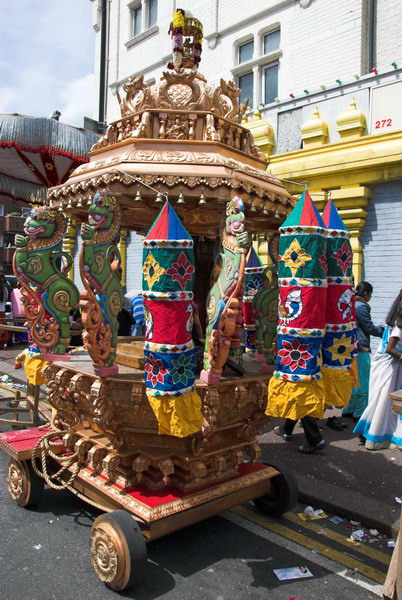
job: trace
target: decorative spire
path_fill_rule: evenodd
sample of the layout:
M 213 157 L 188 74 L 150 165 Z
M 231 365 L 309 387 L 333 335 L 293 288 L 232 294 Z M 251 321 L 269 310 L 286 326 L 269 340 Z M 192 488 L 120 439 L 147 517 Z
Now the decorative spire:
M 312 119 L 301 125 L 301 135 L 303 142 L 303 147 L 309 149 L 321 146 L 328 141 L 328 124 L 322 120 L 321 117 L 318 106 L 315 106 Z
M 366 117 L 357 107 L 356 98 L 353 96 L 350 102 L 348 109 L 336 118 L 337 130 L 342 140 L 346 141 L 358 138 L 365 134 L 366 126 Z
M 329 199 L 322 215 L 323 220 L 325 225 L 327 229 L 344 231 L 348 231 L 343 221 L 340 216 L 338 211 L 334 203 Z
M 324 222 L 317 208 L 312 200 L 308 190 L 304 190 L 298 202 L 284 223 L 282 224 L 281 229 L 289 227 L 304 226 L 325 228 Z
M 263 118 L 259 109 L 256 109 L 251 118 L 244 117 L 242 123 L 252 134 L 255 145 L 265 154 L 266 158 L 270 157 L 275 146 L 275 136 L 273 126 Z

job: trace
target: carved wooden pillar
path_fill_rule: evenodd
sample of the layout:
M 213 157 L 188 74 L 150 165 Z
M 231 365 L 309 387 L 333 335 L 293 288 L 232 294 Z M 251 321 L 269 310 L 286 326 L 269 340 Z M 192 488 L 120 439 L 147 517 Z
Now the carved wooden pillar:
M 121 265 L 122 272 L 121 283 L 122 287 L 126 287 L 127 281 L 127 241 L 128 231 L 125 229 L 121 229 L 120 234 L 120 240 L 118 246 L 121 256 Z
M 77 234 L 75 222 L 69 217 L 66 233 L 62 245 L 63 251 L 70 255 L 73 259 L 71 268 L 67 275 L 70 280 L 74 282 L 74 255 L 76 243 L 76 234 Z

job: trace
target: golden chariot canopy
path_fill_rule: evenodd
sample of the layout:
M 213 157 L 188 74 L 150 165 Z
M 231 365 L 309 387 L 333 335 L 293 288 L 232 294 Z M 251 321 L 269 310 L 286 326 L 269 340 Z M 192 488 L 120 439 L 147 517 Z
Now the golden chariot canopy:
M 150 86 L 144 82 L 144 76 L 130 78 L 123 86 L 125 97 L 118 96 L 122 118 L 109 125 L 105 134 L 90 150 L 90 162 L 77 168 L 65 184 L 55 187 L 49 193 L 50 203 L 64 209 L 80 220 L 84 219 L 87 205 L 98 190 L 107 186 L 112 195 L 116 196 L 123 210 L 123 227 L 142 233 L 147 232 L 167 196 L 191 234 L 215 236 L 227 201 L 236 194 L 241 196 L 245 203 L 249 230 L 256 233 L 277 229 L 293 205 L 291 197 L 279 180 L 266 172 L 267 160 L 254 143 L 252 133 L 240 123 L 247 107 L 239 102 L 240 90 L 231 82 L 220 81 L 219 87 L 213 88 L 198 71 L 196 65 L 175 67 L 163 73 L 159 83 Z M 191 64 L 184 51 L 182 65 Z

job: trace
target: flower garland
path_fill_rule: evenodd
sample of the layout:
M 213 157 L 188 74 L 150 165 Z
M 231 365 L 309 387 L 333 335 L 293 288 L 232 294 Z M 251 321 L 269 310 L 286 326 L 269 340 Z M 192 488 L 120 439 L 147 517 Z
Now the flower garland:
M 173 51 L 173 62 L 168 64 L 168 68 L 172 69 L 175 68 L 180 68 L 182 64 L 183 54 L 183 28 L 185 24 L 185 12 L 181 9 L 177 9 L 173 16 L 173 20 L 172 24 L 173 26 L 169 31 L 172 37 Z
M 183 66 L 195 66 L 197 67 L 201 60 L 202 46 L 202 36 L 199 34 L 194 36 L 192 47 L 192 57 L 186 59 L 185 64 L 183 64 L 184 47 L 184 34 L 183 30 L 185 26 L 185 11 L 182 9 L 177 9 L 174 13 L 172 23 L 169 30 L 172 38 L 173 54 L 173 61 L 168 63 L 167 67 L 170 69 L 177 69 Z M 190 42 L 186 39 L 186 43 Z

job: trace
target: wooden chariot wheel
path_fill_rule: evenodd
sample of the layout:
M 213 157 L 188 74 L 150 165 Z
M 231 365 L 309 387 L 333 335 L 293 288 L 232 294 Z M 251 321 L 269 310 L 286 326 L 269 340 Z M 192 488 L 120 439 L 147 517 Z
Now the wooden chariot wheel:
M 134 518 L 127 512 L 123 510 L 117 510 L 100 516 L 93 523 L 89 540 L 91 555 L 91 561 L 96 573 L 101 581 L 112 590 L 121 591 L 137 583 L 142 579 L 147 559 L 146 544 L 142 533 Z
M 9 463 L 7 477 L 8 490 L 11 496 L 19 506 L 28 507 L 39 503 L 42 497 L 44 488 L 44 481 L 34 471 L 30 461 L 19 461 L 12 458 Z

